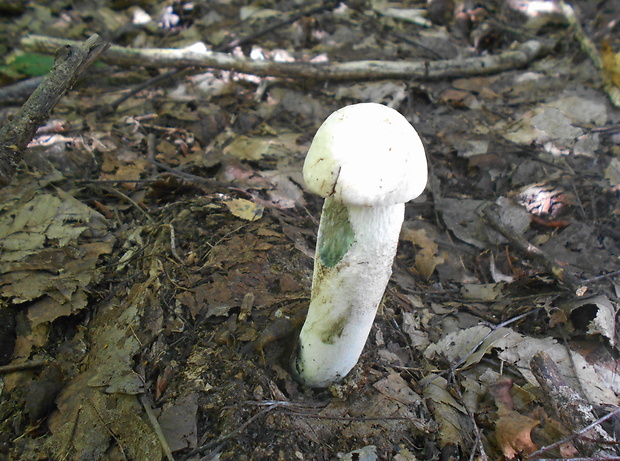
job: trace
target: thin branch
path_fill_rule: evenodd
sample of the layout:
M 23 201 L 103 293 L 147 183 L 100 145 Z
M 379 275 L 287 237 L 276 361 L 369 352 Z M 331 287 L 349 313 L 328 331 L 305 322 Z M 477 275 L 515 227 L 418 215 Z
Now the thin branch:
M 143 406 L 151 424 L 160 443 L 163 451 L 168 461 L 174 461 L 174 458 L 172 452 L 164 434 L 150 403 L 146 395 L 142 394 L 139 399 Z
M 546 399 L 552 406 L 560 421 L 574 433 L 563 441 L 574 440 L 580 451 L 587 456 L 612 456 L 618 453 L 602 450 L 592 440 L 605 443 L 614 441 L 611 437 L 600 425 L 605 420 L 620 412 L 620 407 L 603 418 L 597 419 L 593 414 L 591 405 L 587 402 L 573 389 L 566 383 L 557 366 L 546 352 L 542 351 L 534 355 L 530 364 L 532 371 L 540 385 Z M 531 459 L 536 455 L 549 450 L 562 442 L 545 447 L 530 455 L 527 459 Z
M 13 372 L 26 370 L 36 368 L 40 368 L 45 366 L 50 362 L 44 358 L 40 360 L 33 360 L 21 363 L 10 364 L 6 365 L 0 366 L 0 374 L 12 373 Z
M 37 130 L 47 118 L 65 92 L 71 88 L 81 74 L 110 46 L 95 34 L 83 43 L 74 41 L 55 46 L 48 51 L 56 52 L 56 60 L 53 68 L 19 111 L 0 131 L 0 188 L 5 186 L 9 183 L 21 160 L 23 152 Z
M 497 55 L 481 56 L 452 60 L 424 61 L 359 61 L 340 63 L 281 62 L 263 60 L 258 61 L 243 57 L 236 57 L 229 54 L 209 51 L 205 52 L 192 51 L 187 49 L 142 49 L 111 46 L 101 59 L 110 64 L 122 66 L 173 67 L 181 68 L 190 67 L 199 67 L 226 70 L 253 75 L 321 81 L 364 80 L 403 78 L 412 79 L 430 79 L 489 74 L 522 67 L 549 52 L 551 48 L 534 39 L 520 45 L 513 49 Z M 22 47 L 27 50 L 43 53 L 51 53 L 60 46 L 71 45 L 77 42 L 38 35 L 28 35 L 21 40 Z
M 593 63 L 599 71 L 603 82 L 603 88 L 608 95 L 610 100 L 616 107 L 620 107 L 620 90 L 609 77 L 603 65 L 603 60 L 601 55 L 595 45 L 586 34 L 582 27 L 571 6 L 560 0 L 560 7 L 569 24 L 574 30 L 575 36 L 581 47 L 588 55 Z
M 516 234 L 501 222 L 496 205 L 490 204 L 481 210 L 483 219 L 495 230 L 502 234 L 514 246 L 521 252 L 535 260 L 551 273 L 554 277 L 565 285 L 574 293 L 581 295 L 586 292 L 583 291 L 584 283 L 565 267 L 541 249 L 529 242 L 521 236 Z

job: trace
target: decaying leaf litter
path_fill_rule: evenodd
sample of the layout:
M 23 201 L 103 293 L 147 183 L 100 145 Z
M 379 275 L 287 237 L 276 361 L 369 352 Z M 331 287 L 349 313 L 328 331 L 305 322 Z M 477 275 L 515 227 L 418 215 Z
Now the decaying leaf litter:
M 485 3 L 483 7 L 437 1 L 429 3 L 264 4 L 194 3 L 124 5 L 115 3 L 29 5 L 11 11 L 3 5 L 6 55 L 3 83 L 8 84 L 31 71 L 10 63 L 36 60 L 25 33 L 81 41 L 95 32 L 119 46 L 134 49 L 183 49 L 199 42 L 266 72 L 241 73 L 222 66 L 208 69 L 190 68 L 132 94 L 130 90 L 170 70 L 159 64 L 157 52 L 138 66 L 109 60 L 96 65 L 62 100 L 31 143 L 13 183 L 3 189 L 0 222 L 2 241 L 0 353 L 3 361 L 0 409 L 2 456 L 7 459 L 572 459 L 612 459 L 617 455 L 617 341 L 620 155 L 620 112 L 613 104 L 618 72 L 617 7 L 608 2 Z M 289 374 L 289 358 L 308 303 L 320 201 L 304 191 L 300 168 L 315 130 L 334 109 L 357 102 L 378 102 L 396 108 L 412 122 L 426 144 L 431 176 L 425 195 L 409 204 L 391 282 L 360 363 L 344 383 L 324 391 L 305 390 Z M 372 75 L 380 67 L 368 60 L 454 69 L 466 60 L 479 70 L 439 76 Z M 349 62 L 352 73 L 342 80 L 326 78 L 320 68 Z M 509 65 L 490 73 L 479 64 L 499 59 Z M 536 4 L 554 7 L 529 17 L 521 11 Z M 282 73 L 281 69 L 313 69 L 306 77 Z M 14 101 L 2 110 L 3 121 L 21 105 Z M 526 56 L 517 51 L 537 42 L 537 52 Z

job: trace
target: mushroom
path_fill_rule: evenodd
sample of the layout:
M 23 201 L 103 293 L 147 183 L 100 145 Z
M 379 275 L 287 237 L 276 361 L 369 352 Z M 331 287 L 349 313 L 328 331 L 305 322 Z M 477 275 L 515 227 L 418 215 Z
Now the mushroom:
M 427 180 L 427 164 L 423 145 L 416 131 L 400 113 L 386 106 L 373 103 L 363 103 L 345 107 L 331 114 L 317 131 L 304 163 L 303 174 L 307 189 L 325 199 L 318 233 L 311 298 L 308 314 L 299 337 L 298 349 L 293 359 L 293 372 L 302 383 L 311 387 L 326 387 L 344 378 L 359 360 L 390 277 L 404 215 L 405 203 L 419 196 L 424 190 Z

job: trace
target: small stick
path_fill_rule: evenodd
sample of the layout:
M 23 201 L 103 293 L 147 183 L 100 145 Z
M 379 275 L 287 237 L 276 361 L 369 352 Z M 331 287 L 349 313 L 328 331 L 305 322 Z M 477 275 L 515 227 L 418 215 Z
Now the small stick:
M 571 437 L 575 439 L 575 443 L 580 451 L 587 456 L 612 456 L 617 453 L 601 450 L 596 444 L 596 440 L 606 443 L 613 443 L 614 439 L 599 425 L 604 419 L 597 419 L 592 411 L 592 406 L 568 385 L 555 363 L 545 351 L 539 351 L 531 360 L 530 367 L 540 385 L 546 400 L 550 402 L 559 420 L 574 433 Z M 613 413 L 617 413 L 620 409 L 618 409 Z
M 154 219 L 141 207 L 141 206 L 128 196 L 120 191 L 112 187 L 102 185 L 101 187 L 111 193 L 118 196 L 122 199 L 127 201 L 143 215 L 151 225 L 155 223 Z
M 194 449 L 181 458 L 181 461 L 185 461 L 188 460 L 197 454 L 201 454 L 218 446 L 222 445 L 237 435 L 242 433 L 246 428 L 256 420 L 268 413 L 279 405 L 272 405 L 274 406 L 269 406 L 261 410 L 235 429 L 230 431 L 226 434 L 211 442 L 205 444 Z
M 22 158 L 22 154 L 33 137 L 36 131 L 47 118 L 65 92 L 72 87 L 78 78 L 107 48 L 109 44 L 101 40 L 99 36 L 95 34 L 84 42 L 73 41 L 69 43 L 63 43 L 48 50 L 56 53 L 55 63 L 53 68 L 15 116 L 3 126 L 0 132 L 0 188 L 9 184 Z
M 193 51 L 185 49 L 139 49 L 112 45 L 106 53 L 102 56 L 102 60 L 111 64 L 130 67 L 141 66 L 175 67 L 179 68 L 196 67 L 219 69 L 248 74 L 317 81 L 370 80 L 401 78 L 412 79 L 433 79 L 463 76 L 485 75 L 525 66 L 533 60 L 550 52 L 551 47 L 535 40 L 531 40 L 501 54 L 450 60 L 424 61 L 356 61 L 340 63 L 278 62 L 266 60 L 259 61 L 243 57 L 236 57 L 226 53 Z M 21 40 L 20 44 L 24 49 L 43 53 L 51 52 L 60 46 L 76 44 L 74 41 L 37 35 L 28 35 Z
M 0 105 L 6 105 L 15 104 L 16 102 L 23 103 L 41 83 L 44 78 L 42 77 L 34 77 L 32 78 L 9 85 L 0 88 Z
M 168 461 L 174 461 L 174 458 L 172 452 L 159 423 L 154 413 L 150 403 L 145 394 L 141 394 L 139 399 L 143 406 L 148 417 L 152 427 L 161 445 L 165 455 Z
M 176 259 L 176 260 L 182 264 L 184 263 L 184 261 L 177 252 L 176 245 L 175 232 L 174 228 L 172 224 L 163 224 L 163 227 L 166 227 L 170 229 L 171 247 L 171 252 Z
M 603 87 L 608 95 L 610 100 L 616 107 L 620 107 L 620 90 L 609 77 L 605 71 L 602 57 L 596 46 L 586 34 L 574 12 L 573 8 L 562 0 L 560 0 L 559 5 L 570 26 L 574 28 L 575 37 L 579 43 L 582 50 L 586 52 L 600 73 L 603 83 Z
M 492 204 L 482 209 L 482 215 L 486 222 L 494 229 L 508 239 L 511 244 L 515 246 L 518 250 L 532 258 L 538 262 L 554 276 L 558 280 L 568 287 L 574 293 L 581 294 L 584 283 L 564 267 L 557 261 L 545 252 L 529 242 L 524 238 L 518 235 L 513 232 L 501 222 Z
M 40 368 L 45 366 L 50 362 L 44 358 L 40 360 L 34 360 L 21 363 L 11 364 L 0 366 L 0 374 L 4 374 L 36 368 Z
M 308 6 L 297 11 L 284 15 L 285 17 L 252 34 L 232 41 L 222 46 L 215 48 L 215 51 L 229 51 L 241 45 L 245 44 L 279 28 L 292 23 L 304 17 L 334 9 L 339 3 L 339 1 L 331 0 L 323 0 L 317 4 Z
M 228 43 L 214 48 L 215 52 L 228 52 L 239 46 L 249 42 L 279 28 L 294 22 L 303 17 L 318 13 L 326 10 L 330 10 L 336 7 L 339 2 L 332 0 L 325 0 L 316 5 L 311 5 L 295 12 L 289 14 L 282 19 L 271 24 L 265 28 L 247 36 L 236 39 Z M 121 104 L 127 100 L 135 96 L 137 93 L 162 82 L 173 79 L 179 81 L 183 76 L 205 72 L 201 69 L 186 68 L 186 69 L 169 71 L 154 77 L 140 84 L 114 102 L 109 106 L 109 110 L 116 111 Z

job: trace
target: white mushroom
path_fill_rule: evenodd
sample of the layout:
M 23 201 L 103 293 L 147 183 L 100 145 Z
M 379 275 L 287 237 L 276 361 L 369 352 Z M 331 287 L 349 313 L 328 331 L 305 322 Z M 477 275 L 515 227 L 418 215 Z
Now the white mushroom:
M 311 387 L 326 387 L 345 377 L 357 362 L 365 344 L 389 279 L 404 215 L 404 203 L 419 196 L 427 184 L 427 167 L 424 147 L 417 133 L 408 121 L 395 110 L 379 104 L 364 103 L 344 107 L 327 118 L 317 132 L 305 160 L 303 172 L 306 185 L 313 193 L 326 198 L 318 233 L 310 308 L 299 338 L 299 350 L 293 361 L 293 370 L 301 382 Z

